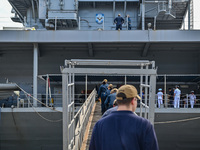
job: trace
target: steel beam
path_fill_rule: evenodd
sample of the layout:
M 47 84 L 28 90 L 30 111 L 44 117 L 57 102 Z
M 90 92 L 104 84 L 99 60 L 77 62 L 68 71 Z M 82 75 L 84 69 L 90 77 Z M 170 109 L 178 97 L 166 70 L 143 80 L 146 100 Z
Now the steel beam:
M 147 105 L 147 100 L 148 96 L 147 98 L 148 91 L 148 87 L 145 87 L 145 105 Z M 145 107 L 144 119 L 145 117 L 147 119 L 148 118 L 147 113 L 147 108 Z M 148 75 L 146 75 L 145 78 L 145 85 L 148 85 Z M 146 69 L 148 69 L 148 66 L 146 66 Z M 149 88 L 150 88 L 150 87 L 149 86 Z
M 88 43 L 89 56 L 92 57 L 94 56 L 93 48 L 92 43 Z
M 164 100 L 165 103 L 164 104 L 166 108 L 168 107 L 167 102 L 167 98 L 168 100 L 167 95 L 167 79 L 165 74 L 164 79 L 164 90 L 165 102 Z
M 190 9 L 191 7 L 190 6 L 191 0 L 188 0 L 188 30 L 190 30 L 190 20 L 191 20 L 190 16 L 191 10 Z
M 143 86 L 142 88 L 143 80 L 143 75 L 141 73 L 140 78 L 140 98 L 141 96 L 140 103 L 140 117 L 142 117 L 142 103 L 143 99 L 142 92 Z M 143 66 L 141 66 L 141 70 L 143 71 Z
M 96 8 L 96 4 L 97 3 L 93 2 L 93 8 Z
M 115 0 L 113 2 L 113 21 L 115 18 L 115 6 L 116 8 L 115 3 L 116 5 Z
M 142 52 L 142 56 L 141 54 L 142 57 L 147 57 L 148 52 L 150 45 L 150 43 L 146 43 Z
M 63 108 L 62 106 L 63 110 L 63 150 L 68 150 L 68 146 L 69 142 L 68 133 L 69 135 L 68 126 L 69 122 L 68 119 L 69 115 L 68 117 L 68 86 L 65 85 L 68 85 L 68 74 L 62 74 L 62 100 Z
M 47 73 L 46 78 L 46 105 L 48 105 L 48 85 L 49 75 Z
M 143 65 L 141 66 L 149 65 L 154 63 L 153 61 L 143 60 L 100 60 L 84 59 L 85 60 L 81 59 L 73 59 L 69 60 L 65 60 L 65 65 L 67 66 L 69 64 L 73 63 L 75 65 L 82 65 L 86 66 L 84 65 L 95 66 L 99 65 L 102 66 L 139 66 Z
M 172 43 L 179 42 L 181 43 L 186 42 L 200 42 L 200 30 L 191 31 L 185 30 L 160 30 L 154 31 L 152 30 L 148 31 L 136 30 L 133 32 L 131 32 L 127 30 L 123 30 L 123 32 L 107 31 L 81 31 L 77 30 L 75 31 L 71 30 L 63 31 L 65 30 L 59 31 L 43 31 L 39 30 L 31 31 L 24 31 L 4 30 L 0 30 L 0 43 L 72 43 L 114 43 L 112 42 L 121 43 L 148 43 L 166 42 L 164 43 L 174 42 Z M 71 36 L 66 36 L 69 35 Z
M 155 99 L 156 85 L 156 75 L 151 75 L 150 78 L 150 84 L 151 86 L 149 90 L 150 95 L 149 96 L 149 120 L 153 125 L 154 123 L 154 119 L 155 115 L 154 117 L 155 107 Z
M 156 69 L 140 70 L 142 69 L 120 69 L 116 68 L 118 69 L 108 68 L 97 68 L 99 69 L 93 68 L 64 68 L 62 71 L 62 73 L 67 73 L 84 74 L 91 74 L 106 75 L 104 74 L 113 75 L 125 75 L 123 74 L 130 75 L 156 75 L 157 71 Z
M 124 3 L 124 19 L 126 17 L 127 5 L 127 1 L 125 0 Z M 128 18 L 128 17 L 127 16 L 127 18 Z M 128 25 L 128 22 L 127 23 Z
M 85 101 L 87 98 L 87 90 L 88 90 L 87 86 L 88 82 L 88 77 L 86 73 L 85 80 Z
M 37 107 L 37 100 L 36 102 L 37 96 L 37 92 L 38 88 L 37 90 L 37 84 L 38 70 L 38 44 L 36 43 L 32 44 L 34 45 L 33 54 L 33 95 L 35 99 L 33 99 L 33 106 L 36 107 Z
M 34 2 L 35 1 L 31 0 L 32 5 L 32 9 L 33 17 L 36 24 L 36 20 L 35 7 Z
M 142 0 L 142 30 L 145 30 L 145 0 Z

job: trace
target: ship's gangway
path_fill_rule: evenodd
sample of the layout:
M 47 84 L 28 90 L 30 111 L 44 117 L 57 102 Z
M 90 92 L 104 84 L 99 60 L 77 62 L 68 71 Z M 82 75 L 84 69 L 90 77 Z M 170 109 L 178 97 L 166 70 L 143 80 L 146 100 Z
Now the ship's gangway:
M 146 93 L 149 93 L 149 97 L 147 97 L 147 94 L 145 96 L 140 102 L 140 115 L 147 119 L 153 124 L 154 122 L 155 91 L 156 85 L 156 80 L 157 70 L 155 66 L 155 62 L 146 60 L 94 60 L 74 59 L 64 61 L 66 66 L 61 67 L 62 77 L 62 89 L 63 111 L 63 150 L 68 150 L 73 149 L 75 150 L 80 149 L 82 142 L 84 139 L 84 132 L 86 129 L 87 124 L 95 102 L 96 91 L 95 88 L 88 98 L 87 96 L 86 101 L 74 117 L 74 111 L 75 79 L 75 75 L 82 74 L 86 74 L 86 84 L 87 82 L 87 75 L 94 75 L 96 74 L 104 76 L 107 75 L 135 75 L 140 76 L 140 92 L 141 94 L 144 87 Z M 149 99 L 149 104 L 147 103 L 147 99 Z M 87 85 L 85 90 L 87 92 Z

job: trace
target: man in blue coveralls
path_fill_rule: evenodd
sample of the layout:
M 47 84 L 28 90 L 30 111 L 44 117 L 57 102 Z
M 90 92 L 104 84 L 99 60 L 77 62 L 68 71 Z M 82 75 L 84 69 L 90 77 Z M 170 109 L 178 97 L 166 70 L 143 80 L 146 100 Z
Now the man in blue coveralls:
M 114 19 L 114 23 L 116 24 L 116 30 L 122 30 L 122 24 L 124 23 L 124 19 L 122 18 L 120 14 L 117 15 L 119 16 Z
M 101 97 L 101 108 L 102 116 L 105 111 L 106 111 L 104 103 L 106 98 L 106 92 L 108 88 L 107 79 L 104 79 L 102 82 L 102 84 L 99 89 L 98 94 L 98 98 Z
M 131 30 L 131 20 L 129 15 L 127 15 L 128 19 L 128 30 Z
M 140 98 L 135 87 L 131 85 L 124 85 L 118 89 L 116 97 L 118 105 L 117 111 L 114 111 L 109 115 L 101 119 L 95 124 L 91 138 L 89 150 L 158 150 L 158 145 L 157 140 L 154 129 L 151 123 L 147 120 L 141 117 L 137 116 L 132 113 L 136 110 L 137 104 L 137 99 Z
M 111 90 L 110 95 L 108 95 L 104 103 L 105 105 L 106 106 L 108 107 L 105 109 L 109 109 L 113 107 L 113 103 L 116 98 L 116 96 L 117 88 L 115 88 Z

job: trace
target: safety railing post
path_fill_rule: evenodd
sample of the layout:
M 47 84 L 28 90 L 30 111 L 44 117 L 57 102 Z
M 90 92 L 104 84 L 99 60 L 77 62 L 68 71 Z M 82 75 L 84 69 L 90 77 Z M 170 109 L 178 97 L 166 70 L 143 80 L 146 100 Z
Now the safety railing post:
M 128 15 L 127 17 L 127 21 L 126 19 L 127 23 L 127 31 L 128 29 L 128 23 L 129 25 L 128 20 Z
M 68 123 L 69 125 L 68 118 L 68 85 L 67 87 L 68 83 L 68 75 L 66 74 L 62 74 L 62 93 L 63 97 L 62 95 L 63 103 L 63 150 L 68 150 L 69 141 L 68 134 L 69 136 Z
M 150 91 L 149 94 L 149 120 L 153 125 L 154 123 L 154 119 L 155 105 L 155 94 L 156 90 L 155 92 L 156 88 L 156 75 L 150 75 L 150 86 L 151 84 L 149 91 Z
M 72 86 L 67 85 L 69 89 L 69 104 L 73 103 L 72 102 L 71 96 L 72 90 L 71 91 L 72 87 Z M 71 106 L 70 104 L 69 113 L 69 121 L 70 123 L 72 119 L 71 116 L 72 114 L 71 113 L 72 111 Z M 71 84 L 72 83 L 71 80 L 71 73 L 69 73 L 69 83 L 67 84 Z M 71 64 L 69 64 L 69 68 L 71 68 Z
M 142 117 L 142 103 L 141 105 L 143 98 L 141 97 L 143 97 L 142 93 L 143 95 L 142 91 L 143 85 L 142 87 L 143 81 L 143 75 L 140 75 L 140 98 L 141 96 L 140 105 L 140 117 Z M 141 66 L 141 69 L 143 69 L 143 66 Z
M 19 99 L 17 97 L 17 108 L 19 108 Z
M 164 92 L 165 98 L 165 102 L 164 100 L 165 108 L 169 107 L 167 105 L 167 95 L 166 91 L 167 93 L 166 89 L 167 91 L 166 84 L 167 84 L 166 79 L 166 73 L 164 76 L 164 90 L 165 94 Z
M 74 120 L 74 112 L 75 98 L 75 77 L 73 72 L 72 74 L 72 82 L 74 85 L 72 87 L 72 100 L 74 103 L 72 108 L 73 110 L 72 117 Z M 73 129 L 73 136 L 75 137 L 75 124 L 74 122 Z M 71 67 L 74 68 L 74 65 Z M 74 145 L 75 143 L 75 139 L 74 140 Z
M 78 25 L 80 31 L 80 20 L 81 20 L 79 16 L 79 24 Z
M 103 31 L 104 29 L 104 24 L 105 26 L 104 21 L 104 17 L 103 20 Z
M 125 84 L 124 82 L 125 86 L 127 83 L 127 76 L 125 75 L 124 80 Z
M 156 29 L 156 18 L 158 17 L 154 16 L 154 32 Z
M 47 73 L 46 86 L 46 107 L 48 104 L 48 85 L 49 75 Z
M 57 29 L 57 17 L 55 17 L 55 32 Z
M 147 105 L 147 96 L 148 92 L 148 88 L 146 85 L 145 90 L 145 105 Z M 145 84 L 147 85 L 148 83 L 148 75 L 146 75 L 145 78 Z M 145 106 L 145 114 L 144 118 L 148 119 L 147 118 L 147 108 Z M 148 64 L 146 67 L 146 70 L 148 70 Z
M 87 98 L 87 80 L 88 78 L 86 73 L 85 80 L 85 101 Z
M 142 30 L 145 30 L 145 0 L 142 0 Z
M 30 106 L 30 99 L 29 95 L 27 95 L 28 103 L 28 109 Z

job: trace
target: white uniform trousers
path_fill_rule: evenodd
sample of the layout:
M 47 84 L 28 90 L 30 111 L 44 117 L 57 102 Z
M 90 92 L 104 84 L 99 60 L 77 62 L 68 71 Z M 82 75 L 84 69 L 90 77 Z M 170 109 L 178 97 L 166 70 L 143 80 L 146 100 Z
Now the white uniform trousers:
M 179 108 L 180 102 L 180 96 L 175 96 L 174 101 L 174 108 Z
M 158 99 L 158 108 L 160 108 L 160 105 L 163 104 L 162 98 L 160 99 Z
M 191 109 L 192 108 L 194 107 L 194 100 L 190 100 Z

